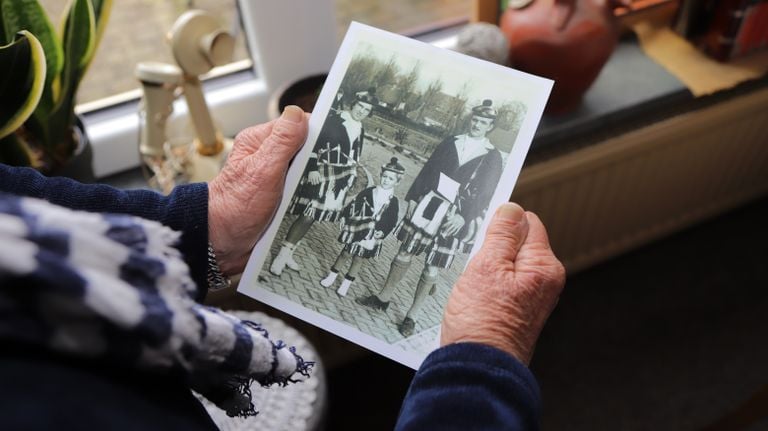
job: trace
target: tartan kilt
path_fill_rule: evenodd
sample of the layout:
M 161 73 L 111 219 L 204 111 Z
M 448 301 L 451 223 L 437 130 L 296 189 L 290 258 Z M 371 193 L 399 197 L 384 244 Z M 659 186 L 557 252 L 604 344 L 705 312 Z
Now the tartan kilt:
M 379 256 L 382 248 L 383 239 L 373 239 L 374 245 L 372 249 L 368 249 L 362 246 L 360 242 L 368 239 L 369 235 L 375 232 L 376 222 L 370 218 L 362 218 L 351 217 L 341 229 L 338 239 L 339 242 L 345 244 L 344 250 L 353 255 L 365 258 L 370 258 Z
M 380 254 L 382 247 L 382 242 L 378 240 L 376 244 L 372 250 L 367 249 L 363 247 L 358 243 L 345 244 L 344 250 L 348 252 L 353 256 L 357 256 L 368 259 L 378 257 Z
M 344 165 L 331 164 L 318 162 L 318 170 L 321 175 L 321 182 L 313 185 L 309 182 L 307 172 L 303 175 L 291 200 L 288 210 L 289 214 L 309 216 L 317 221 L 337 221 L 344 205 L 344 201 L 349 188 L 346 184 L 337 193 L 335 189 L 338 181 L 348 181 L 348 176 L 356 174 L 356 164 Z
M 408 219 L 403 219 L 396 228 L 397 238 L 401 243 L 400 250 L 415 255 L 426 253 L 425 263 L 439 268 L 450 268 L 457 253 L 457 252 L 466 253 L 467 247 L 465 243 L 454 236 L 431 235 L 422 229 L 416 226 Z M 471 250 L 471 244 L 468 249 Z

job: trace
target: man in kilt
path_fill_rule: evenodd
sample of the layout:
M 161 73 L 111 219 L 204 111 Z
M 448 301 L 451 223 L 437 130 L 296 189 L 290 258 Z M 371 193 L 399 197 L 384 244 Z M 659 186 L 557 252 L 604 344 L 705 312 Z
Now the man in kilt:
M 343 111 L 338 115 L 330 114 L 325 121 L 316 141 L 302 177 L 287 211 L 298 216 L 289 229 L 280 250 L 270 266 L 270 273 L 280 276 L 285 267 L 297 271 L 302 268 L 294 259 L 293 254 L 297 245 L 316 221 L 326 221 L 335 222 L 344 206 L 346 194 L 354 183 L 358 164 L 363 148 L 364 133 L 362 120 L 368 116 L 377 102 L 373 87 L 367 91 L 356 93 L 354 102 L 349 110 Z
M 490 142 L 486 136 L 494 127 L 497 113 L 490 100 L 485 100 L 482 104 L 473 108 L 468 134 L 447 137 L 439 144 L 414 181 L 405 198 L 408 203 L 408 212 L 398 228 L 397 237 L 401 244 L 400 250 L 392 262 L 385 284 L 378 294 L 361 298 L 357 301 L 363 305 L 382 310 L 386 310 L 399 283 L 410 267 L 413 257 L 425 253 L 425 264 L 415 291 L 412 304 L 398 329 L 406 337 L 412 335 L 415 329 L 415 320 L 427 296 L 434 293 L 440 268 L 446 269 L 450 267 L 457 252 L 469 253 L 502 172 L 502 158 L 500 153 Z

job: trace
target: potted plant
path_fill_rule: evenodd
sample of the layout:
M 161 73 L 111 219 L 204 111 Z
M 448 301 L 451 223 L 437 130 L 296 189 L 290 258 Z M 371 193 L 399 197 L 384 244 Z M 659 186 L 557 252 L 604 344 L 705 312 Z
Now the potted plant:
M 90 151 L 82 125 L 74 110 L 78 87 L 91 62 L 104 30 L 113 0 L 71 0 L 63 13 L 60 30 L 55 29 L 45 11 L 37 0 L 0 0 L 0 97 L 3 101 L 0 111 L 0 162 L 20 166 L 32 166 L 47 174 L 71 174 L 67 172 L 79 154 Z M 92 167 L 88 159 L 86 165 L 92 179 Z

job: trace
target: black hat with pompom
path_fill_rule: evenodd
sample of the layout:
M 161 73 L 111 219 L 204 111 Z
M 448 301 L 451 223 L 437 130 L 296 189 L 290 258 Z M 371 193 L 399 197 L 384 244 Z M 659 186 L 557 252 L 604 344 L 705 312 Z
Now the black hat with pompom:
M 392 157 L 389 163 L 386 164 L 382 166 L 382 171 L 387 170 L 395 173 L 401 175 L 405 173 L 405 168 L 401 165 L 396 157 Z
M 375 95 L 376 91 L 375 87 L 370 87 L 368 90 L 355 93 L 355 99 L 361 102 L 373 105 L 378 105 L 378 100 Z
M 472 113 L 474 115 L 486 118 L 495 119 L 497 118 L 498 113 L 496 109 L 491 106 L 493 102 L 489 99 L 485 99 L 481 105 L 472 108 Z

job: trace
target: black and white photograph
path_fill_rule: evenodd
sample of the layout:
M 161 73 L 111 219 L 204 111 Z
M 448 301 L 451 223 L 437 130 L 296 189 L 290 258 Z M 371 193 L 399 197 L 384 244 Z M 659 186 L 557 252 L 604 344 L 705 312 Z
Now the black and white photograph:
M 440 324 L 449 292 L 484 234 L 489 215 L 510 196 L 552 86 L 550 81 L 359 24 L 352 23 L 312 114 L 308 138 L 289 170 L 283 201 L 268 231 L 255 248 L 239 286 L 239 291 L 414 368 L 438 345 Z

